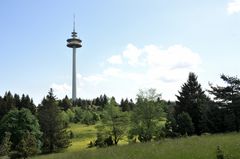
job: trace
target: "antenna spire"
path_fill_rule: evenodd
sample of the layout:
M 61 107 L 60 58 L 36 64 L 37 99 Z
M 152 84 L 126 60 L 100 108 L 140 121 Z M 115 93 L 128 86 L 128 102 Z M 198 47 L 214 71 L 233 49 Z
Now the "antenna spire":
M 75 14 L 74 12 L 73 19 L 73 32 L 75 32 Z

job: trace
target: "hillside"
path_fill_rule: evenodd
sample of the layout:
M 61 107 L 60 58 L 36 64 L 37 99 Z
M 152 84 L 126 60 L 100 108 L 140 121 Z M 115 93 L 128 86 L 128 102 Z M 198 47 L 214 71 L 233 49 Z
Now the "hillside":
M 215 135 L 195 136 L 178 139 L 166 139 L 160 142 L 142 143 L 133 144 L 129 145 L 124 145 L 106 148 L 96 149 L 90 149 L 86 148 L 90 140 L 94 139 L 94 135 L 95 131 L 94 126 L 79 126 L 74 124 L 70 126 L 76 136 L 73 140 L 72 146 L 64 152 L 55 154 L 45 155 L 33 157 L 33 159 L 97 159 L 148 159 L 146 158 L 153 159 L 212 159 L 216 159 L 216 148 L 219 144 L 223 150 L 225 154 L 230 154 L 232 158 L 230 159 L 236 159 L 240 158 L 240 133 L 219 134 Z

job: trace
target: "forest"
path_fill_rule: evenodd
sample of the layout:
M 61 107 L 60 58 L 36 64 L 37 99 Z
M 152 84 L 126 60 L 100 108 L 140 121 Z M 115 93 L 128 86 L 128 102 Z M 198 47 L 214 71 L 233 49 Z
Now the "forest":
M 142 90 L 140 89 L 135 99 L 122 99 L 118 104 L 114 97 L 103 94 L 96 98 L 92 99 L 84 99 L 78 98 L 74 103 L 67 95 L 64 99 L 59 99 L 54 95 L 54 91 L 51 88 L 39 105 L 35 105 L 34 102 L 29 95 L 24 95 L 13 94 L 9 91 L 0 97 L 0 156 L 7 156 L 12 159 L 17 158 L 27 158 L 31 156 L 61 152 L 65 149 L 71 146 L 71 140 L 75 135 L 69 128 L 70 123 L 90 125 L 96 125 L 97 132 L 94 140 L 90 141 L 87 147 L 92 148 L 103 148 L 111 146 L 118 145 L 120 141 L 127 138 L 129 144 L 140 143 L 150 143 L 156 141 L 160 142 L 167 138 L 175 139 L 190 136 L 200 136 L 208 134 L 215 134 L 231 132 L 239 132 L 240 126 L 240 79 L 235 76 L 230 76 L 223 74 L 220 77 L 225 84 L 221 86 L 211 83 L 209 90 L 204 90 L 199 82 L 195 73 L 190 72 L 187 81 L 181 85 L 178 92 L 175 92 L 177 101 L 165 101 L 160 94 L 165 92 L 158 93 L 154 88 Z M 219 146 L 217 149 L 217 159 L 223 159 L 224 155 Z

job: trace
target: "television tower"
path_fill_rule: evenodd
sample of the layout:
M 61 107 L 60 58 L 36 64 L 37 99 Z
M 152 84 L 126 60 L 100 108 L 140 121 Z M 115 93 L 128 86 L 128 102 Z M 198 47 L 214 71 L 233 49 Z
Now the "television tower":
M 72 48 L 73 52 L 73 56 L 72 61 L 73 59 L 72 72 L 72 98 L 73 104 L 75 103 L 77 98 L 76 99 L 77 94 L 76 96 L 77 89 L 76 84 L 76 48 L 78 48 L 82 47 L 81 41 L 82 42 L 77 36 L 77 32 L 75 32 L 75 17 L 74 15 L 73 27 L 72 38 L 67 39 L 67 47 Z

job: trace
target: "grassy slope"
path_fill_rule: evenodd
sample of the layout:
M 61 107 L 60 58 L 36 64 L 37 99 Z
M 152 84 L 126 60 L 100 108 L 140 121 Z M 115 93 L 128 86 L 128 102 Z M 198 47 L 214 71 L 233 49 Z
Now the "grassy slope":
M 72 140 L 72 143 L 70 147 L 65 151 L 67 152 L 72 152 L 81 150 L 86 149 L 90 141 L 93 141 L 96 137 L 96 129 L 94 125 L 89 126 L 80 124 L 71 124 L 70 126 L 72 133 L 73 131 L 74 137 Z
M 199 137 L 195 136 L 191 137 L 172 140 L 171 139 L 167 139 L 159 143 L 155 142 L 142 144 L 123 145 L 119 146 L 106 148 L 102 149 L 86 149 L 88 143 L 95 138 L 95 134 L 96 130 L 93 126 L 88 126 L 73 124 L 70 129 L 74 132 L 76 138 L 74 139 L 71 147 L 67 149 L 64 153 L 53 154 L 34 157 L 36 159 L 100 159 L 158 159 L 216 159 L 216 146 L 219 145 L 221 146 L 225 153 L 230 154 L 236 159 L 240 158 L 240 133 L 235 133 L 214 135 L 204 136 Z

